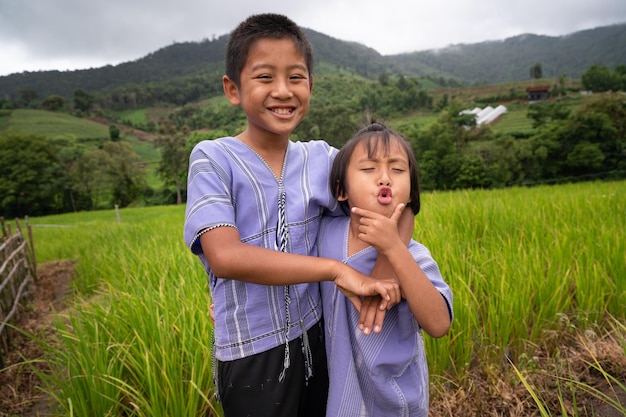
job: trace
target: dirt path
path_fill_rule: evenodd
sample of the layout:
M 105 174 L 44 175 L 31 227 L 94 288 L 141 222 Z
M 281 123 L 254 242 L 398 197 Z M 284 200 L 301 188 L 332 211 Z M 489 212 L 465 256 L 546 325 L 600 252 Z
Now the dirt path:
M 5 369 L 0 370 L 0 417 L 17 416 L 29 417 L 46 416 L 48 411 L 47 399 L 38 388 L 40 380 L 30 367 L 22 364 L 24 359 L 31 360 L 41 358 L 42 354 L 41 350 L 36 342 L 16 332 L 12 332 L 11 343 L 11 350 L 4 353 Z M 28 333 L 47 338 L 54 332 L 51 321 L 54 312 L 59 312 L 64 309 L 66 297 L 69 293 L 70 283 L 74 273 L 74 263 L 69 261 L 59 261 L 44 264 L 38 267 L 38 282 L 33 288 L 32 298 L 27 308 L 21 313 L 16 325 Z M 33 365 L 44 372 L 47 368 L 44 362 Z

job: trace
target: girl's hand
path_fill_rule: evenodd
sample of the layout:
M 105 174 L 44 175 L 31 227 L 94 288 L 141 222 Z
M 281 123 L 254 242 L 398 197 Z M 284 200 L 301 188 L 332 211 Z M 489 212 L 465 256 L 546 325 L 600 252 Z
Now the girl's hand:
M 389 218 L 381 214 L 356 207 L 352 207 L 352 212 L 360 217 L 359 230 L 358 238 L 368 244 L 375 247 L 381 253 L 383 253 L 399 243 L 402 243 L 399 237 L 398 230 L 398 222 L 405 207 L 405 204 L 399 204 Z

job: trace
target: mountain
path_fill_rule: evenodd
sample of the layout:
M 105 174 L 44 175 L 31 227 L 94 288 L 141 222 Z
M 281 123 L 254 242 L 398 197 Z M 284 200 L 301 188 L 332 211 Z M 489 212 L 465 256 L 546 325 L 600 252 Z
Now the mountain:
M 358 43 L 342 41 L 309 29 L 305 29 L 313 45 L 317 68 L 337 68 L 373 78 L 384 72 L 409 76 L 430 76 L 452 78 L 465 83 L 496 83 L 529 79 L 530 68 L 537 63 L 541 64 L 544 77 L 557 77 L 562 74 L 572 78 L 578 78 L 593 64 L 605 65 L 612 69 L 618 64 L 626 64 L 626 23 L 576 32 L 565 36 L 555 37 L 527 34 L 496 41 L 454 45 L 440 49 L 384 56 L 373 49 Z M 90 92 L 115 89 L 129 84 L 148 83 L 168 83 L 183 77 L 208 73 L 223 73 L 223 59 L 227 35 L 218 38 L 196 42 L 174 43 L 137 60 L 116 65 L 83 70 L 26 72 L 0 77 L 0 98 L 17 98 L 22 90 L 35 90 L 40 98 L 53 94 L 71 97 L 75 89 L 80 88 Z
M 500 41 L 491 41 L 472 44 L 453 45 L 445 48 L 392 56 L 388 57 L 389 62 L 404 73 L 410 74 L 431 75 L 455 78 L 464 82 L 488 84 L 529 79 L 530 67 L 540 62 L 544 78 L 558 78 L 561 74 L 578 79 L 593 64 L 608 66 L 612 70 L 617 64 L 626 64 L 626 23 L 576 32 L 565 36 L 553 37 L 528 34 L 513 37 Z
M 175 43 L 134 61 L 119 64 L 115 66 L 108 65 L 104 67 L 80 70 L 66 71 L 48 71 L 26 72 L 0 77 L 0 98 L 7 95 L 15 98 L 22 89 L 34 89 L 41 98 L 54 94 L 71 97 L 75 89 L 79 88 L 91 92 L 119 87 L 128 84 L 158 82 L 165 82 L 170 79 L 196 73 L 213 68 L 222 68 L 227 35 L 220 38 L 198 42 Z

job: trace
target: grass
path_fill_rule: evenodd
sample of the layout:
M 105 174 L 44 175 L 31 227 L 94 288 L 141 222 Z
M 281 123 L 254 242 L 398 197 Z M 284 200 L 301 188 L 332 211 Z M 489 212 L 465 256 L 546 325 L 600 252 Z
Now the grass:
M 523 373 L 533 368 L 535 351 L 539 348 L 550 357 L 558 357 L 562 339 L 574 329 L 583 333 L 589 328 L 599 333 L 612 316 L 622 325 L 626 312 L 626 244 L 619 231 L 626 230 L 626 182 L 592 183 L 485 191 L 442 192 L 423 194 L 423 210 L 416 218 L 415 238 L 430 248 L 454 294 L 455 321 L 448 335 L 440 339 L 425 338 L 433 393 L 455 386 L 455 394 L 471 392 L 476 374 L 498 376 L 512 372 L 509 361 Z M 114 210 L 32 218 L 38 260 L 77 259 L 76 302 L 70 313 L 59 320 L 60 345 L 51 347 L 50 356 L 55 372 L 47 379 L 48 389 L 55 395 L 64 415 L 198 416 L 217 412 L 212 397 L 210 346 L 212 328 L 206 311 L 210 300 L 202 267 L 182 243 L 183 206 L 122 209 L 119 224 Z M 43 223 L 76 226 L 72 228 L 36 227 Z M 463 402 L 469 413 L 471 400 Z M 495 382 L 488 389 L 499 389 Z
M 494 123 L 490 125 L 495 133 L 504 135 L 511 134 L 520 134 L 531 135 L 536 133 L 532 119 L 527 117 L 528 109 L 528 105 L 517 103 L 506 104 L 507 112 Z
M 514 359 L 524 351 L 526 341 L 538 344 L 544 331 L 557 328 L 559 315 L 574 315 L 580 327 L 585 328 L 591 323 L 601 322 L 608 313 L 623 318 L 626 301 L 626 282 L 618 277 L 626 277 L 626 245 L 615 231 L 626 228 L 626 218 L 622 215 L 626 202 L 623 195 L 625 182 L 545 187 L 435 194 L 425 196 L 424 207 L 433 211 L 427 215 L 437 226 L 424 230 L 422 240 L 441 262 L 457 299 L 464 300 L 456 306 L 457 319 L 446 343 L 432 342 L 451 351 L 458 377 L 462 377 L 478 346 L 495 346 L 486 360 L 498 362 L 504 359 L 504 353 Z M 433 359 L 433 369 L 438 373 L 449 371 L 448 357 L 441 355 L 443 362 L 439 364 L 439 356 Z
M 145 109 L 135 109 L 131 110 L 127 110 L 116 113 L 120 120 L 126 120 L 136 125 L 139 124 L 144 124 L 148 122 L 147 114 Z
M 13 110 L 6 128 L 6 132 L 17 132 L 28 134 L 38 135 L 50 138 L 66 138 L 70 139 L 87 138 L 109 138 L 109 127 L 89 120 L 78 118 L 62 112 L 52 112 L 40 110 L 21 109 Z
M 78 259 L 76 289 L 77 295 L 74 311 L 58 320 L 60 342 L 51 359 L 53 374 L 44 377 L 44 381 L 57 387 L 51 391 L 66 415 L 96 415 L 193 416 L 206 415 L 213 407 L 209 399 L 212 388 L 211 354 L 210 350 L 211 326 L 208 316 L 208 296 L 202 269 L 181 242 L 183 207 L 170 206 L 151 209 L 122 209 L 119 224 L 114 211 L 54 216 L 43 219 L 32 219 L 39 260 L 44 261 L 54 259 Z M 77 226 L 73 228 L 37 228 L 38 221 Z M 46 245 L 46 234 L 67 245 Z

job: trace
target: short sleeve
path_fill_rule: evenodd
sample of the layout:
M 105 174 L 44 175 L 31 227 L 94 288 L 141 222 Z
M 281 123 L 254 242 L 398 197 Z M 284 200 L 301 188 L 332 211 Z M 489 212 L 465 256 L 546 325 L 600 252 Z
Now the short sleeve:
M 220 161 L 220 144 L 214 141 L 203 141 L 196 145 L 190 154 L 187 193 L 187 202 L 184 227 L 184 241 L 194 254 L 202 253 L 198 238 L 200 232 L 208 228 L 214 228 L 220 226 L 230 226 L 235 227 L 235 209 L 231 191 L 231 176 L 223 161 Z

